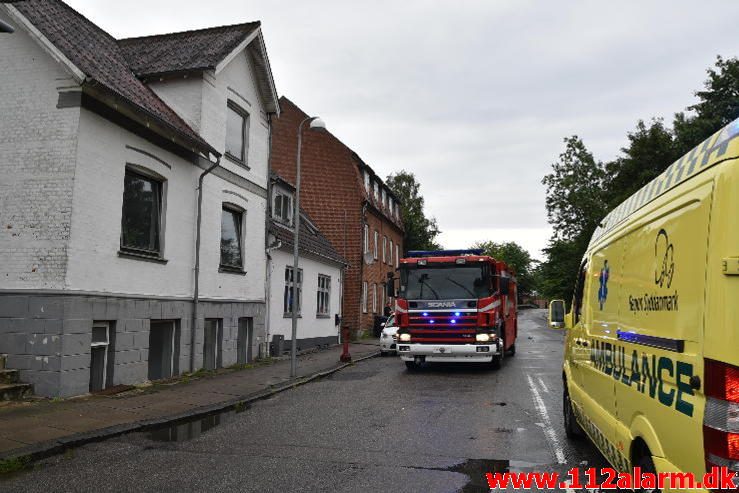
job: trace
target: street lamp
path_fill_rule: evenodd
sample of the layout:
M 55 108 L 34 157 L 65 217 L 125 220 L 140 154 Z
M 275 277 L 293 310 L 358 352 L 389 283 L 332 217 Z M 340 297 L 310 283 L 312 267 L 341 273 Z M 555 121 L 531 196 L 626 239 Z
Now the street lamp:
M 300 202 L 301 168 L 302 132 L 304 124 L 309 123 L 309 129 L 317 131 L 326 131 L 326 126 L 322 119 L 318 117 L 307 117 L 299 124 L 298 131 L 298 139 L 296 172 L 295 195 L 293 216 L 294 226 L 294 253 L 292 279 L 291 311 L 292 325 L 291 354 L 290 378 L 296 377 L 297 367 L 297 330 L 298 308 L 298 299 L 297 295 L 299 274 L 299 239 L 300 217 Z

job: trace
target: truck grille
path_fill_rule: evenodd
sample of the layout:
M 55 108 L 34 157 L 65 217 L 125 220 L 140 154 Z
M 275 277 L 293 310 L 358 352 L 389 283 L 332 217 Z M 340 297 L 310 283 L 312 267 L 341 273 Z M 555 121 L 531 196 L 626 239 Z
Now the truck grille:
M 442 312 L 413 312 L 409 314 L 409 330 L 413 342 L 426 343 L 467 344 L 474 343 L 477 324 L 477 314 L 473 312 L 465 312 L 446 311 Z

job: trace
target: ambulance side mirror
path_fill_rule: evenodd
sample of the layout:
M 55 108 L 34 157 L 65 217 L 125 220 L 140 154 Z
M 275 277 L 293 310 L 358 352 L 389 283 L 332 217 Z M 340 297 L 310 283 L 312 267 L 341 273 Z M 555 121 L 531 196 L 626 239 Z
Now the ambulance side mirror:
M 564 300 L 551 300 L 549 307 L 549 314 L 548 319 L 549 327 L 553 329 L 563 329 L 567 328 L 566 320 L 565 304 Z

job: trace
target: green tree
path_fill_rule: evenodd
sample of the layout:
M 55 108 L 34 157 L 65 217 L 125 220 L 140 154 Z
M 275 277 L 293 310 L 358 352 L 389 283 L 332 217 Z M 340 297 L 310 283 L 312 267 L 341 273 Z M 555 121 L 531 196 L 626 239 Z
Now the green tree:
M 498 243 L 491 241 L 481 241 L 474 244 L 472 248 L 484 250 L 484 254 L 505 262 L 514 270 L 518 283 L 518 288 L 519 294 L 529 294 L 536 289 L 534 285 L 533 270 L 534 261 L 528 251 L 515 242 L 502 242 Z
M 541 280 L 538 289 L 545 297 L 570 299 L 581 259 L 587 247 L 590 237 L 605 215 L 607 210 L 605 187 L 607 182 L 605 167 L 602 163 L 596 161 L 579 137 L 564 138 L 565 149 L 557 162 L 552 165 L 553 171 L 544 177 L 543 182 L 546 186 L 546 203 L 548 218 L 555 230 L 548 246 L 544 251 L 545 259 L 538 268 L 534 278 Z
M 627 135 L 629 146 L 621 149 L 621 155 L 615 160 L 606 164 L 605 167 L 608 178 L 604 184 L 605 194 L 607 198 L 608 209 L 613 209 L 660 174 L 681 155 L 678 150 L 671 130 L 665 126 L 661 119 L 653 119 L 648 126 L 643 120 L 638 121 L 636 129 Z
M 441 247 L 434 241 L 440 232 L 435 218 L 427 218 L 424 211 L 424 199 L 420 192 L 420 184 L 413 173 L 402 171 L 392 174 L 387 177 L 386 183 L 401 202 L 401 208 L 402 218 L 405 230 L 404 243 L 405 250 L 435 250 Z
M 708 77 L 704 83 L 704 90 L 698 91 L 694 94 L 698 99 L 697 103 L 687 108 L 692 114 L 676 113 L 673 124 L 674 132 L 679 156 L 685 154 L 722 127 L 739 117 L 739 59 L 733 57 L 727 60 L 718 55 L 714 66 L 707 70 Z
M 559 160 L 552 165 L 552 172 L 544 177 L 542 181 L 546 188 L 546 205 L 548 218 L 554 229 L 554 239 L 572 239 L 591 234 L 605 215 L 607 204 L 604 198 L 604 189 L 606 174 L 603 164 L 596 161 L 579 137 L 573 136 L 565 139 L 565 151 L 560 154 Z

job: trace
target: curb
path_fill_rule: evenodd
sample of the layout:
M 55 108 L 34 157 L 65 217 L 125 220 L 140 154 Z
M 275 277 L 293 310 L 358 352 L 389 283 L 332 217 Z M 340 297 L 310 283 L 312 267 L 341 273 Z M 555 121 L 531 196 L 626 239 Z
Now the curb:
M 75 434 L 13 450 L 0 454 L 0 461 L 15 459 L 25 459 L 32 462 L 62 453 L 67 449 L 99 441 L 134 432 L 144 431 L 180 421 L 188 421 L 234 409 L 237 405 L 241 406 L 269 398 L 275 395 L 298 387 L 319 379 L 324 378 L 362 361 L 376 357 L 381 353 L 378 351 L 339 365 L 333 368 L 302 377 L 297 378 L 278 387 L 221 402 L 216 404 L 198 407 L 181 413 L 162 417 L 148 419 Z

